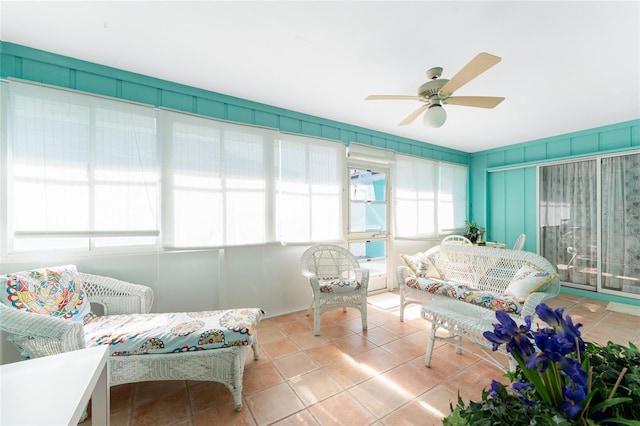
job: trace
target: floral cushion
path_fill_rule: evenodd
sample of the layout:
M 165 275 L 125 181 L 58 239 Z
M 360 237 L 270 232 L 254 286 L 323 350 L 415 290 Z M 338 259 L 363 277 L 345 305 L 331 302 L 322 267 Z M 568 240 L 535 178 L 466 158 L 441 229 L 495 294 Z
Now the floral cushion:
M 542 271 L 531 264 L 525 263 L 518 271 L 511 280 L 504 292 L 506 296 L 510 296 L 515 298 L 522 304 L 530 293 L 543 290 L 546 286 L 558 276 L 556 273 L 551 273 Z
M 516 298 L 504 295 L 499 295 L 487 291 L 477 290 L 469 290 L 464 296 L 462 300 L 466 302 L 484 307 L 496 311 L 503 311 L 508 313 L 519 314 L 522 310 L 522 306 Z
M 405 284 L 409 287 L 425 291 L 425 292 L 455 299 L 494 310 L 517 314 L 521 312 L 522 307 L 516 298 L 504 295 L 499 295 L 486 291 L 471 288 L 464 285 L 440 280 L 421 277 L 409 277 L 405 280 Z
M 257 325 L 263 314 L 262 310 L 257 308 L 211 311 L 176 313 L 128 314 L 97 317 L 84 327 L 86 346 L 110 345 L 110 354 L 115 356 L 120 355 L 136 355 L 195 351 L 235 346 L 252 345 Z
M 423 252 L 419 252 L 414 255 L 410 255 L 402 254 L 400 256 L 404 263 L 412 272 L 414 276 L 420 277 L 441 279 L 440 274 L 429 258 Z
M 334 278 L 330 279 L 324 279 L 319 280 L 320 287 L 320 291 L 326 293 L 339 293 L 350 292 L 358 289 L 362 286 L 359 281 L 340 278 Z
M 84 324 L 93 318 L 90 303 L 83 288 L 76 267 L 71 265 L 29 270 L 0 276 L 0 287 L 2 291 L 2 302 L 11 307 L 29 312 L 60 317 Z

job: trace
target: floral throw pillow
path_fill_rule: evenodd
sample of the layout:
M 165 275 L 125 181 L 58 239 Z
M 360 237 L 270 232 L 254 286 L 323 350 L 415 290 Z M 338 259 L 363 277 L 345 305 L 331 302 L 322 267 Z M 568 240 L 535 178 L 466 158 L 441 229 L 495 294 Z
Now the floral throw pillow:
M 543 290 L 545 286 L 555 279 L 558 275 L 555 273 L 551 273 L 542 271 L 531 264 L 525 263 L 514 276 L 505 290 L 504 294 L 516 298 L 520 303 L 524 303 L 530 293 Z
M 93 318 L 89 301 L 83 288 L 75 264 L 55 267 L 34 269 L 0 276 L 0 287 L 2 291 L 2 302 L 11 307 L 29 312 L 65 318 L 83 324 Z
M 404 263 L 412 272 L 414 276 L 419 277 L 441 279 L 441 275 L 431 261 L 426 255 L 427 254 L 421 252 L 414 255 L 410 255 L 402 254 L 400 256 Z

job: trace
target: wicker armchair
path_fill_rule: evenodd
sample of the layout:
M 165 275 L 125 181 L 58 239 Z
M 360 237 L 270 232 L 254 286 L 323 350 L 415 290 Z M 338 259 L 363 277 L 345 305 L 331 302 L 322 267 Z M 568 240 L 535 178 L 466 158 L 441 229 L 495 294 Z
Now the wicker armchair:
M 242 408 L 242 383 L 245 361 L 250 346 L 254 353 L 254 359 L 258 359 L 256 327 L 263 311 L 256 309 L 250 309 L 258 315 L 252 316 L 251 334 L 244 330 L 250 344 L 238 343 L 213 349 L 191 348 L 184 352 L 172 353 L 151 353 L 128 355 L 114 353 L 119 345 L 111 345 L 109 361 L 110 386 L 142 381 L 177 380 L 217 381 L 224 384 L 233 394 L 236 411 Z M 80 322 L 58 316 L 41 314 L 0 303 L 0 327 L 7 335 L 8 340 L 15 344 L 23 358 L 35 358 L 80 349 L 97 343 L 89 338 L 87 329 L 93 324 Z M 129 283 L 112 278 L 77 272 L 82 288 L 92 305 L 102 305 L 105 315 L 95 318 L 112 321 L 122 317 L 132 318 L 138 315 L 148 321 L 163 322 L 163 315 L 175 316 L 180 314 L 149 314 L 153 299 L 152 288 Z M 239 310 L 192 313 L 203 316 L 225 312 L 231 316 L 239 314 Z
M 512 249 L 515 250 L 523 250 L 526 240 L 526 234 L 521 234 L 516 240 Z
M 361 310 L 362 329 L 367 330 L 367 295 L 369 275 L 369 270 L 361 269 L 357 258 L 347 250 L 339 246 L 331 245 L 318 245 L 307 249 L 302 255 L 300 265 L 301 273 L 309 279 L 313 294 L 313 301 L 307 312 L 307 316 L 314 307 L 314 335 L 320 335 L 320 316 L 329 310 L 341 307 L 346 311 L 347 306 Z
M 451 235 L 446 237 L 441 241 L 441 245 L 464 245 L 471 246 L 474 244 L 469 239 L 461 235 Z

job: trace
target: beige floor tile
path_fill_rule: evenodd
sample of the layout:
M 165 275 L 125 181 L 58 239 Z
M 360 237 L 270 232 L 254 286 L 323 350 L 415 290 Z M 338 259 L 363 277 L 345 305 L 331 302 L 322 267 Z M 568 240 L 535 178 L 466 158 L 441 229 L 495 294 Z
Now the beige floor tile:
M 267 425 L 283 419 L 305 408 L 303 404 L 292 389 L 285 383 L 283 383 L 246 397 L 247 404 L 258 425 Z
M 260 345 L 261 351 L 267 355 L 270 359 L 274 360 L 278 358 L 286 356 L 299 352 L 301 350 L 294 342 L 289 339 L 280 339 L 282 340 L 275 341 L 268 343 Z
M 284 382 L 283 378 L 280 374 L 275 366 L 271 363 L 268 363 L 263 365 L 258 366 L 245 370 L 243 380 L 243 395 L 249 395 L 274 386 Z
M 307 407 L 334 395 L 342 391 L 343 387 L 337 382 L 324 370 L 317 370 L 301 376 L 297 376 L 289 380 L 289 385 L 294 391 L 300 399 Z
M 191 413 L 189 400 L 186 386 L 170 394 L 165 394 L 159 398 L 146 400 L 134 407 L 132 419 L 133 424 L 143 426 L 156 426 L 171 425 L 181 421 L 189 420 Z
M 402 387 L 389 380 L 384 376 L 376 376 L 349 389 L 348 392 L 361 404 L 377 418 L 383 417 L 411 400 L 414 396 Z
M 317 369 L 320 366 L 304 352 L 298 352 L 298 353 L 277 359 L 273 363 L 285 379 L 290 379 L 296 376 L 300 376 Z
M 308 349 L 304 351 L 306 353 L 320 365 L 323 366 L 331 364 L 342 360 L 349 356 L 341 350 L 333 343 L 328 344 Z
M 326 426 L 363 425 L 368 425 L 375 421 L 375 416 L 371 413 L 346 391 L 329 398 L 314 405 L 308 409 L 320 425 Z
M 317 421 L 309 411 L 310 410 L 303 410 L 273 424 L 275 426 L 316 426 L 320 424 Z

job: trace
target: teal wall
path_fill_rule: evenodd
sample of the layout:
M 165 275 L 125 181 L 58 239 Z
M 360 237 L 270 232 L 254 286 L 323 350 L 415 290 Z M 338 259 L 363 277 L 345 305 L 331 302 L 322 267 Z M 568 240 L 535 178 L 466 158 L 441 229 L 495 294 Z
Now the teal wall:
M 464 152 L 350 125 L 200 89 L 75 59 L 11 43 L 0 41 L 0 78 L 16 78 L 150 105 L 192 113 L 219 119 L 277 129 L 285 132 L 340 141 L 346 145 L 355 142 L 392 150 L 401 153 L 462 164 L 469 164 L 469 154 Z
M 640 149 L 640 118 L 631 121 L 590 129 L 471 154 L 470 170 L 471 176 L 471 215 L 480 224 L 485 224 L 490 239 L 512 245 L 521 233 L 526 233 L 527 239 L 525 250 L 535 252 L 537 244 L 536 237 L 536 207 L 536 165 L 545 162 L 636 149 Z

